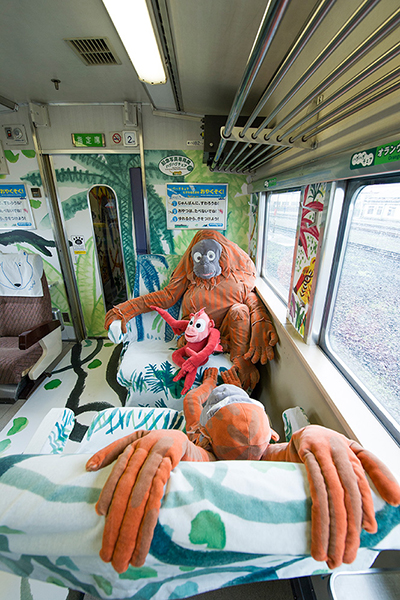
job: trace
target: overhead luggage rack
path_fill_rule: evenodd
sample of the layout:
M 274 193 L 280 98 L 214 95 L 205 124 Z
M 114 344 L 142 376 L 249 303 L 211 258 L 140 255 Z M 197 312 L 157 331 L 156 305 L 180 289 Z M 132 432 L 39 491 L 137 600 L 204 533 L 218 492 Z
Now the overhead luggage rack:
M 287 92 L 284 83 L 285 77 L 309 41 L 335 4 L 337 0 L 321 0 L 314 8 L 307 21 L 266 87 L 250 117 L 242 117 L 241 112 L 262 63 L 266 59 L 273 39 L 289 5 L 286 0 L 271 0 L 265 13 L 229 114 L 225 117 L 205 117 L 204 162 L 214 171 L 250 173 L 274 158 L 295 148 L 300 148 L 309 154 L 318 147 L 317 135 L 395 92 L 400 88 L 399 42 L 388 48 L 386 43 L 381 50 L 380 44 L 391 34 L 398 30 L 400 23 L 400 9 L 396 10 L 374 28 L 371 34 L 359 36 L 362 41 L 353 45 L 351 51 L 344 59 L 339 56 L 338 49 L 380 3 L 380 0 L 364 0 L 338 29 L 322 49 Z M 310 85 L 304 87 L 314 75 L 319 76 L 321 68 L 331 56 L 337 59 L 336 66 L 323 74 L 310 92 Z M 361 59 L 370 60 L 368 64 L 355 73 L 351 70 Z M 279 99 L 272 108 L 266 105 L 268 101 L 275 97 Z M 350 97 L 346 95 L 354 89 L 358 90 Z M 281 98 L 278 92 L 282 87 L 284 91 Z M 333 86 L 340 78 L 340 87 Z M 268 107 L 268 114 L 261 117 Z M 358 86 L 365 81 L 363 89 Z

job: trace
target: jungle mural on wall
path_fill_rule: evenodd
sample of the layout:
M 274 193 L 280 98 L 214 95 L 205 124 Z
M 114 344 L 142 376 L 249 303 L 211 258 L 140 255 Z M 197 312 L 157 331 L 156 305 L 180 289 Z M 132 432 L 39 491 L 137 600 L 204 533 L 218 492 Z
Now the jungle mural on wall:
M 128 291 L 132 295 L 136 269 L 133 212 L 129 169 L 140 166 L 140 156 L 136 154 L 111 154 L 84 154 L 56 155 L 52 157 L 67 236 L 70 242 L 76 277 L 88 337 L 105 337 L 104 322 L 105 311 L 93 239 L 93 232 L 87 196 L 92 185 L 108 185 L 115 193 L 117 199 Z M 245 176 L 234 174 L 212 173 L 202 161 L 202 150 L 180 151 L 146 150 L 145 155 L 146 187 L 148 206 L 151 253 L 178 256 L 183 254 L 196 231 L 188 229 L 171 231 L 167 229 L 165 201 L 166 183 L 228 183 L 228 207 L 226 236 L 249 252 L 249 196 L 245 193 L 246 185 Z M 27 252 L 38 251 L 46 257 L 46 251 L 54 259 L 56 255 L 49 214 L 42 190 L 42 198 L 38 201 L 30 199 L 37 229 L 33 231 L 19 232 L 14 231 L 0 232 L 0 243 L 13 245 L 13 251 L 26 247 L 22 243 L 32 246 Z M 19 156 L 8 150 L 6 156 L 11 168 L 6 180 L 13 181 L 20 180 L 32 187 L 41 187 L 41 181 L 36 159 L 28 167 L 26 154 Z M 50 281 L 57 284 L 58 291 L 54 289 L 54 306 L 65 312 L 69 311 L 58 260 L 52 260 L 45 270 L 50 272 Z M 187 172 L 174 172 L 162 167 L 169 158 L 174 156 L 182 157 L 188 166 Z M 28 151 L 31 159 L 35 157 L 34 151 Z M 171 261 L 171 273 L 177 260 Z M 79 239 L 80 247 L 74 243 Z

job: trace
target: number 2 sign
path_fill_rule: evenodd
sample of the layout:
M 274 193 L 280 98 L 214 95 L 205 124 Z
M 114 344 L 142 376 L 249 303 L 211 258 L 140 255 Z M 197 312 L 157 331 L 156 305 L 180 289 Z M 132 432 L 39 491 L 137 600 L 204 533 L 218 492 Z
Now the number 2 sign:
M 138 145 L 136 131 L 123 131 L 123 145 L 126 146 L 136 146 Z

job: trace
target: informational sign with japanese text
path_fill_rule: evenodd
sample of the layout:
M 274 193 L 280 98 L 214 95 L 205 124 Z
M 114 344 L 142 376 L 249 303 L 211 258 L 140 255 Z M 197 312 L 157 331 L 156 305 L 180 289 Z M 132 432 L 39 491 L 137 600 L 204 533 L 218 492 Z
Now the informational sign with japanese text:
M 213 229 L 226 230 L 228 195 L 228 184 L 200 184 L 178 183 L 176 184 L 166 184 L 166 201 L 167 223 L 168 229 Z
M 350 163 L 350 169 L 355 169 L 364 168 L 376 165 L 387 163 L 394 161 L 400 161 L 400 141 L 396 141 L 391 143 L 385 144 L 371 149 L 358 152 L 352 155 Z
M 35 228 L 32 212 L 29 200 L 27 196 L 26 189 L 24 184 L 19 183 L 17 184 L 0 184 L 0 229 L 11 229 L 16 228 L 31 229 Z

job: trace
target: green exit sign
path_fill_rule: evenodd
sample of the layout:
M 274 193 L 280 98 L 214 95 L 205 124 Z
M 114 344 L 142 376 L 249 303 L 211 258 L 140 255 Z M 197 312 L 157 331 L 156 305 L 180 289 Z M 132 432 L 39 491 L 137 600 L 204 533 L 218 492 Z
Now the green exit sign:
M 74 147 L 105 147 L 105 137 L 103 133 L 72 133 L 72 140 Z

